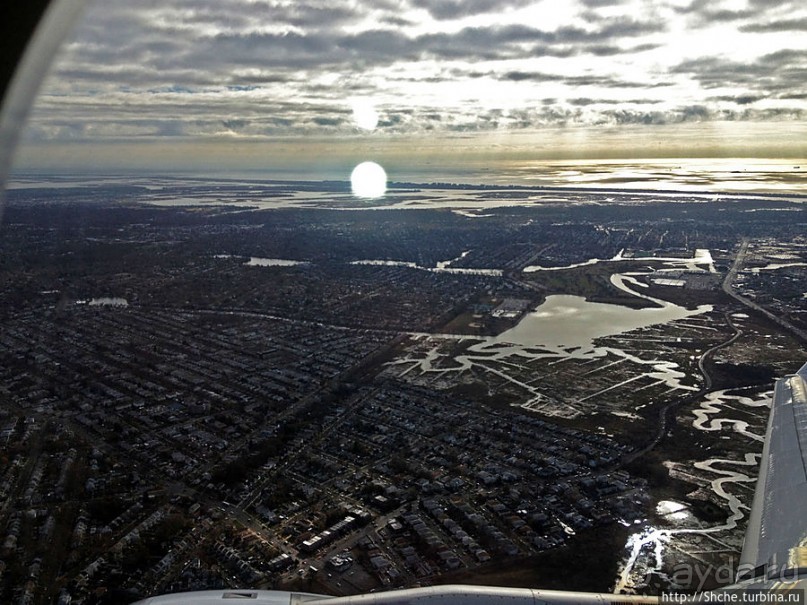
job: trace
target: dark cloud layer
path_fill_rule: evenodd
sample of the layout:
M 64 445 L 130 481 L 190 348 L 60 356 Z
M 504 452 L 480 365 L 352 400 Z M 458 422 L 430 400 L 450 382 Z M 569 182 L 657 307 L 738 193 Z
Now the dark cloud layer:
M 614 43 L 663 30 L 662 24 L 625 18 L 601 22 L 598 28 L 567 26 L 550 31 L 526 25 L 468 27 L 452 33 L 430 33 L 412 37 L 397 29 L 372 29 L 354 33 L 346 33 L 330 30 L 301 33 L 293 32 L 226 32 L 194 40 L 190 49 L 186 39 L 152 41 L 145 35 L 134 48 L 123 45 L 108 51 L 116 32 L 109 32 L 109 41 L 100 39 L 100 28 L 93 31 L 94 39 L 76 53 L 76 60 L 100 65 L 138 58 L 142 66 L 152 66 L 155 72 L 204 66 L 213 71 L 233 65 L 293 69 L 313 69 L 359 62 L 363 65 L 387 65 L 402 61 L 417 61 L 427 58 L 460 59 L 468 61 L 527 59 L 539 56 L 569 56 L 588 53 L 598 55 L 638 52 L 654 48 L 652 44 L 626 48 Z
M 798 19 L 785 19 L 768 22 L 748 24 L 740 27 L 740 31 L 757 33 L 766 32 L 779 32 L 794 31 L 807 32 L 807 17 Z
M 505 10 L 508 8 L 524 6 L 530 4 L 530 0 L 510 0 L 506 1 L 498 0 L 412 0 L 412 6 L 426 10 L 434 19 L 444 20 Z
M 707 57 L 686 61 L 673 68 L 671 72 L 687 75 L 706 89 L 722 88 L 729 84 L 769 96 L 780 96 L 801 90 L 807 80 L 807 50 L 785 49 L 764 55 L 753 61 L 743 63 L 714 57 Z

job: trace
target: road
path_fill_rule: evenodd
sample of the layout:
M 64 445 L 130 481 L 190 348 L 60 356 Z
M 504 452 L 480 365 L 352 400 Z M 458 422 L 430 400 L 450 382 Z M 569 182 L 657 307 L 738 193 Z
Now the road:
M 732 321 L 728 311 L 723 314 L 727 323 L 734 333 L 729 339 L 718 344 L 706 350 L 698 359 L 698 366 L 700 371 L 704 378 L 704 385 L 702 391 L 707 392 L 712 389 L 713 381 L 705 366 L 706 359 L 710 356 L 717 350 L 728 346 L 738 339 L 743 333 Z
M 711 390 L 713 381 L 705 366 L 708 359 L 714 352 L 731 344 L 741 336 L 742 332 L 733 323 L 729 314 L 724 313 L 727 323 L 735 333 L 730 338 L 704 351 L 698 360 L 698 367 L 704 378 L 703 387 L 698 391 L 680 400 L 669 403 L 660 410 L 658 430 L 652 441 L 640 450 L 625 457 L 622 463 L 628 463 L 642 456 L 653 449 L 659 443 L 666 433 L 669 412 L 683 404 L 698 399 Z M 807 332 L 796 327 L 786 320 L 778 316 L 736 292 L 732 285 L 743 265 L 749 246 L 749 239 L 743 237 L 733 263 L 722 283 L 722 288 L 724 292 L 747 307 L 762 314 L 790 333 L 807 343 Z
M 712 389 L 713 380 L 706 367 L 707 360 L 716 351 L 732 344 L 742 335 L 742 331 L 735 326 L 730 317 L 729 313 L 724 313 L 727 324 L 731 327 L 734 333 L 727 339 L 711 347 L 702 353 L 698 360 L 698 367 L 704 379 L 704 385 L 698 390 L 685 397 L 669 403 L 662 408 L 659 413 L 659 425 L 653 440 L 641 449 L 623 458 L 623 463 L 632 462 L 652 450 L 666 434 L 670 410 L 674 410 L 682 405 L 693 402 L 701 398 Z
M 733 284 L 738 272 L 741 268 L 748 250 L 749 242 L 748 238 L 743 238 L 733 264 L 723 281 L 722 288 L 724 292 L 747 307 L 762 314 L 790 333 L 795 336 L 803 342 L 807 344 L 807 331 L 800 329 L 785 319 L 771 312 L 758 304 L 743 296 L 734 290 Z

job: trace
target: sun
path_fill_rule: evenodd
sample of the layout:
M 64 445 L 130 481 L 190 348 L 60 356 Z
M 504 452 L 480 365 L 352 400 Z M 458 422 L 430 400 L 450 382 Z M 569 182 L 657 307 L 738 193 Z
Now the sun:
M 383 168 L 378 163 L 368 161 L 360 164 L 355 167 L 351 174 L 351 186 L 354 195 L 361 198 L 375 199 L 383 196 L 386 192 L 387 176 Z

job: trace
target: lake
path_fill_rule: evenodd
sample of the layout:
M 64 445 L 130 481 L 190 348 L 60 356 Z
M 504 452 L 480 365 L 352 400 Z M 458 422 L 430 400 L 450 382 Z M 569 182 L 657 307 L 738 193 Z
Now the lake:
M 570 348 L 591 348 L 595 339 L 610 336 L 653 325 L 666 323 L 711 311 L 711 305 L 704 305 L 692 310 L 669 303 L 653 308 L 636 309 L 610 304 L 590 302 L 579 296 L 567 295 L 552 295 L 547 297 L 545 302 L 528 314 L 515 326 L 496 337 L 495 341 L 531 346 Z

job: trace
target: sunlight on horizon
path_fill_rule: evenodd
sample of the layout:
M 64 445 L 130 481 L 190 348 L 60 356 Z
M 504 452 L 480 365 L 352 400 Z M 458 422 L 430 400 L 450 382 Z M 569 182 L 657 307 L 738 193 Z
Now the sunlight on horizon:
M 374 162 L 367 161 L 362 163 L 355 167 L 351 174 L 351 184 L 354 195 L 361 198 L 370 199 L 380 198 L 385 194 L 387 186 L 387 175 L 383 168 L 378 164 Z

